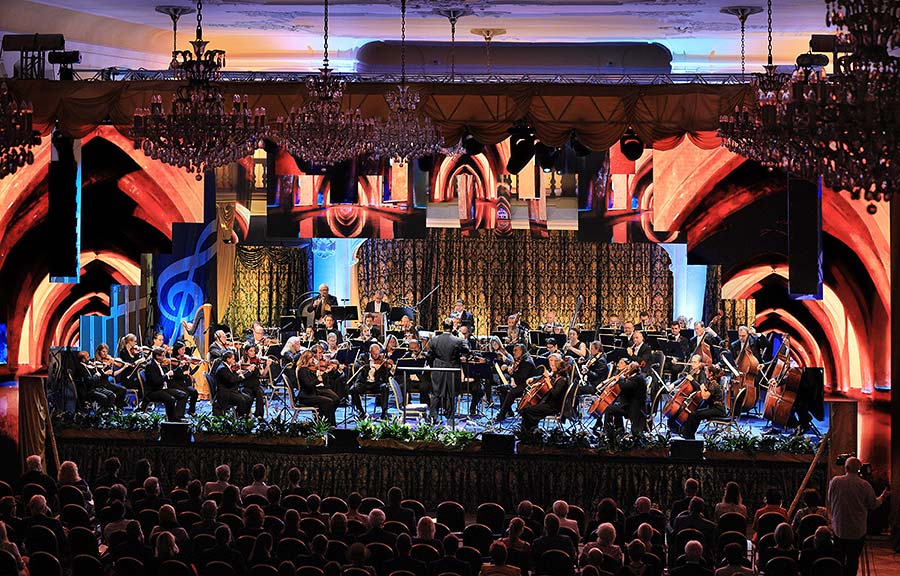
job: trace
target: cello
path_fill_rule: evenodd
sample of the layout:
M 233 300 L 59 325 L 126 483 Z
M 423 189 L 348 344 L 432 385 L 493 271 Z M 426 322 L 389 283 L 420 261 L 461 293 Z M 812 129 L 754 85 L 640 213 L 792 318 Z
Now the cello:
M 800 385 L 802 374 L 802 369 L 796 367 L 790 368 L 790 354 L 789 335 L 785 335 L 780 347 L 770 366 L 767 391 L 763 414 L 765 418 L 771 421 L 773 425 L 783 427 L 787 426 Z
M 543 375 L 539 375 L 532 378 L 526 383 L 526 390 L 518 404 L 517 408 L 520 412 L 525 408 L 537 405 L 552 388 L 552 382 L 551 373 L 545 369 Z
M 673 396 L 665 406 L 663 410 L 663 415 L 668 417 L 668 424 L 670 428 L 679 429 L 684 425 L 691 413 L 699 407 L 702 400 L 699 390 L 694 388 L 694 378 L 707 369 L 705 364 L 692 369 L 684 376 L 679 384 L 675 385 L 675 390 Z
M 622 389 L 620 382 L 622 378 L 627 378 L 636 371 L 640 367 L 638 363 L 632 362 L 621 372 L 609 378 L 597 386 L 598 396 L 591 405 L 588 410 L 588 414 L 600 418 L 608 407 L 613 404 L 621 393 Z
M 741 375 L 738 379 L 732 381 L 730 392 L 733 399 L 742 388 L 746 391 L 743 401 L 743 405 L 737 408 L 742 411 L 747 410 L 756 405 L 757 399 L 756 377 L 759 371 L 759 361 L 753 353 L 749 341 L 749 334 L 748 340 L 736 360 L 736 366 Z

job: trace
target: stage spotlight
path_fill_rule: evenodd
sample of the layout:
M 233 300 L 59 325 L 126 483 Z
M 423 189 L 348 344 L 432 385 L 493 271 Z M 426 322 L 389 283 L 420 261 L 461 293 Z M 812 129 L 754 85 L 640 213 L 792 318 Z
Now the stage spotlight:
M 462 145 L 466 153 L 471 156 L 477 155 L 483 153 L 485 149 L 485 145 L 475 139 L 473 135 L 466 129 L 461 139 Z
M 543 172 L 548 173 L 554 169 L 559 154 L 559 150 L 548 146 L 541 142 L 535 143 L 535 159 Z
M 571 147 L 577 157 L 585 157 L 591 154 L 592 151 L 579 141 L 577 134 L 573 131 L 570 141 Z
M 630 161 L 635 161 L 639 159 L 643 153 L 644 149 L 644 144 L 632 128 L 629 128 L 622 136 L 620 140 L 620 149 L 623 155 Z

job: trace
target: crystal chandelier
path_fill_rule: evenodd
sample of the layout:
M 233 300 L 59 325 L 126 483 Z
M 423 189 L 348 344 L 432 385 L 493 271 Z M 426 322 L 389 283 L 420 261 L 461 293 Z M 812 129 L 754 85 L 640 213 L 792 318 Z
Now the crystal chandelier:
M 389 109 L 387 120 L 378 126 L 373 150 L 377 155 L 390 157 L 399 164 L 404 164 L 410 159 L 437 153 L 441 150 L 443 139 L 438 129 L 427 116 L 420 116 L 417 111 L 420 99 L 418 91 L 410 89 L 406 82 L 406 0 L 401 0 L 401 81 L 396 90 L 384 95 Z
M 208 41 L 202 38 L 202 0 L 198 0 L 196 38 L 191 42 L 192 50 L 174 51 L 170 67 L 178 80 L 186 80 L 187 84 L 178 87 L 169 109 L 165 111 L 161 95 L 153 95 L 149 107 L 135 109 L 132 133 L 136 147 L 141 147 L 147 156 L 195 174 L 198 182 L 206 171 L 238 160 L 252 153 L 266 132 L 266 108 L 250 109 L 247 96 L 234 95 L 231 110 L 226 110 L 226 100 L 219 86 L 213 84 L 225 64 L 225 52 L 221 50 L 207 50 Z
M 308 97 L 304 107 L 298 111 L 294 107 L 287 118 L 279 117 L 276 121 L 275 136 L 286 150 L 321 170 L 368 152 L 371 147 L 376 128 L 374 120 L 362 118 L 358 109 L 347 111 L 342 110 L 342 100 L 346 82 L 334 76 L 329 66 L 328 49 L 328 0 L 324 1 L 323 65 L 318 75 L 308 79 L 306 83 Z
M 30 102 L 26 101 L 19 103 L 9 90 L 7 85 L 4 81 L 0 86 L 0 178 L 13 174 L 22 166 L 34 163 L 34 155 L 31 149 L 33 145 L 40 143 L 40 134 L 33 129 L 33 108 Z

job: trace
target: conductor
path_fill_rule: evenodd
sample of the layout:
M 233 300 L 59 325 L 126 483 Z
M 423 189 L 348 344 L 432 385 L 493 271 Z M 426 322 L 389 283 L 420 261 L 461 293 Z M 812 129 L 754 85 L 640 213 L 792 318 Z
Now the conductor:
M 464 339 L 452 335 L 453 321 L 450 317 L 442 322 L 443 331 L 437 334 L 430 342 L 428 358 L 434 368 L 454 368 L 458 369 L 461 367 L 460 358 L 469 354 L 470 350 Z M 437 371 L 432 374 L 432 386 L 430 396 L 430 419 L 437 422 L 439 406 L 443 406 L 449 422 L 453 422 L 455 414 L 455 392 L 459 383 L 460 372 Z

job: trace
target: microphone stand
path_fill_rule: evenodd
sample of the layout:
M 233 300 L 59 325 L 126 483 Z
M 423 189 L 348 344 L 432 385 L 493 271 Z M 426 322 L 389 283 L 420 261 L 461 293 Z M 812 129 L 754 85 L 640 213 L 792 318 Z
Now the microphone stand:
M 415 304 L 413 306 L 415 320 L 414 324 L 417 326 L 421 326 L 421 323 L 419 315 L 419 309 L 420 305 L 424 302 L 435 292 L 440 288 L 441 284 L 438 284 L 420 300 Z

